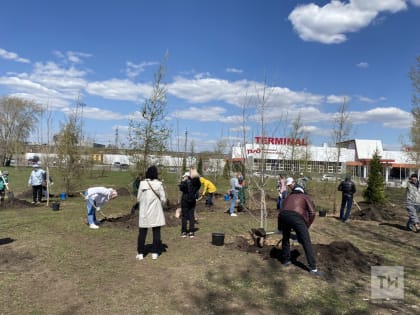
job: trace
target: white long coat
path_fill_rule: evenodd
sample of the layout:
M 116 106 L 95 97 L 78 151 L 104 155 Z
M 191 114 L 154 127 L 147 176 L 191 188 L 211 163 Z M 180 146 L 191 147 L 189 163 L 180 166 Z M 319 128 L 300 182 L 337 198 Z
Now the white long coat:
M 147 228 L 159 226 L 164 226 L 166 223 L 162 205 L 166 203 L 166 195 L 162 184 L 158 179 L 152 180 L 147 179 L 140 182 L 138 191 L 137 200 L 139 203 L 139 228 Z M 151 186 L 155 192 L 160 196 L 160 200 L 152 190 L 150 187 Z

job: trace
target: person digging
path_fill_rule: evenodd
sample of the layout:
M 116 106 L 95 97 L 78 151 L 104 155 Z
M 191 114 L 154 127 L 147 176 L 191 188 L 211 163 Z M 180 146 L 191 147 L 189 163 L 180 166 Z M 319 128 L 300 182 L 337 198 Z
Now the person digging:
M 297 238 L 302 245 L 308 262 L 309 270 L 310 274 L 314 276 L 323 277 L 324 273 L 317 269 L 316 261 L 308 229 L 309 229 L 315 218 L 315 207 L 313 202 L 309 196 L 300 190 L 292 190 L 283 202 L 283 206 L 278 215 L 278 229 L 282 231 L 282 265 L 287 266 L 291 265 L 290 244 L 290 238 L 292 229 L 296 232 Z
M 100 211 L 104 203 L 117 197 L 119 195 L 115 189 L 103 187 L 94 187 L 87 189 L 84 194 L 85 198 L 87 202 L 87 216 L 88 224 L 91 229 L 99 229 L 99 223 L 96 219 L 96 210 Z

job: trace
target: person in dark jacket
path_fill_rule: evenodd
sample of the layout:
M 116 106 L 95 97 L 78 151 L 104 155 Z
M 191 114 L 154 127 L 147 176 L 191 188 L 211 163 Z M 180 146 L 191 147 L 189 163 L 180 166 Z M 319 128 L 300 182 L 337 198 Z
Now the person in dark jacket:
M 342 191 L 342 200 L 340 210 L 340 219 L 344 222 L 348 222 L 353 202 L 353 196 L 356 191 L 356 188 L 354 183 L 351 179 L 349 175 L 345 176 L 345 180 L 340 183 L 338 187 L 338 191 Z M 345 213 L 343 212 L 347 204 L 347 209 Z
M 282 262 L 285 266 L 290 265 L 291 261 L 290 252 L 290 238 L 292 229 L 296 232 L 297 238 L 302 245 L 306 256 L 309 268 L 309 272 L 313 275 L 322 276 L 322 274 L 317 268 L 316 261 L 309 233 L 309 229 L 315 218 L 315 207 L 311 198 L 300 190 L 293 190 L 286 198 L 283 203 L 283 206 L 279 213 L 278 220 L 278 229 L 282 231 L 283 235 L 282 242 Z
M 181 202 L 181 237 L 187 237 L 187 233 L 190 238 L 194 238 L 195 226 L 195 213 L 196 201 L 201 185 L 198 173 L 195 169 L 191 169 L 190 172 L 186 172 L 183 176 L 181 183 L 179 184 L 179 188 L 182 193 Z M 188 221 L 189 223 L 189 230 L 188 227 Z

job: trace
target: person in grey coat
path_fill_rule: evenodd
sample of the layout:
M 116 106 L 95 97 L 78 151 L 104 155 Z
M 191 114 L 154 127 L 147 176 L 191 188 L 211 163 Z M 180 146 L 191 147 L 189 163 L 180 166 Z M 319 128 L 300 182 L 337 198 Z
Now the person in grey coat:
M 416 174 L 412 174 L 409 179 L 407 184 L 406 197 L 406 208 L 408 212 L 409 218 L 406 226 L 408 231 L 409 230 L 416 232 L 420 232 L 418 213 L 420 209 L 420 193 L 418 175 Z
M 143 260 L 145 255 L 145 244 L 148 228 L 152 228 L 153 236 L 153 240 L 151 252 L 152 252 L 152 259 L 157 259 L 159 255 L 161 240 L 161 227 L 166 224 L 163 209 L 163 205 L 166 204 L 166 194 L 162 182 L 158 180 L 158 171 L 156 166 L 152 166 L 147 169 L 145 176 L 145 179 L 140 182 L 138 191 L 137 200 L 139 203 L 139 230 L 137 246 L 137 251 L 136 260 Z

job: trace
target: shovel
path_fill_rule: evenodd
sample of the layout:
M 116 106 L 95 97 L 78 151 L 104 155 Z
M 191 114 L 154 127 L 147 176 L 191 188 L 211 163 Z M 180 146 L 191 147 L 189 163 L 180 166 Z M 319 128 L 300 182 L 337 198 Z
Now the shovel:
M 353 203 L 355 204 L 359 211 L 363 211 L 362 210 L 356 200 L 353 199 Z
M 13 203 L 14 198 L 14 194 L 13 191 L 10 190 L 8 183 L 2 174 L 1 178 L 5 185 L 7 191 L 8 201 L 9 199 L 9 204 L 12 205 Z
M 108 217 L 104 214 L 100 208 L 93 204 L 91 204 L 96 210 L 98 212 L 106 219 L 104 220 L 108 220 Z M 80 191 L 80 195 L 83 196 L 84 199 L 86 199 L 86 196 L 81 192 Z

